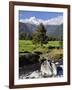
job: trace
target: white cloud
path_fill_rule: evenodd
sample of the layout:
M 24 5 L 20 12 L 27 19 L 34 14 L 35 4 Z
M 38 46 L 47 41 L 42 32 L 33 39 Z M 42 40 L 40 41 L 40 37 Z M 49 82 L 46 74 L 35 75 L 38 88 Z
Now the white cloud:
M 37 25 L 41 23 L 43 23 L 45 25 L 59 25 L 63 23 L 63 16 L 60 16 L 52 18 L 47 20 L 39 19 L 34 16 L 26 19 L 21 19 L 20 22 L 27 23 L 36 24 Z
M 63 23 L 63 16 L 59 16 L 54 18 L 53 18 L 45 22 L 45 23 L 49 23 L 51 25 L 59 25 Z

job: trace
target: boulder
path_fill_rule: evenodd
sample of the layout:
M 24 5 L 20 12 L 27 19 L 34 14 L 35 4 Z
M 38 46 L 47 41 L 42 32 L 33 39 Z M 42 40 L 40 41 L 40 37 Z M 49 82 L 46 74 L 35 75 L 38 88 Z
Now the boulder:
M 42 76 L 47 76 L 48 77 L 52 76 L 52 69 L 49 62 L 47 60 L 45 61 L 41 64 L 41 71 L 40 69 Z
M 57 76 L 61 76 L 59 77 L 63 76 L 63 68 L 59 66 L 57 68 Z
M 27 78 L 31 78 L 29 79 L 36 78 L 40 78 L 41 77 L 41 73 L 37 70 L 33 72 L 29 75 L 25 77 Z
M 56 76 L 57 74 L 57 68 L 54 62 L 51 63 L 52 68 L 52 72 L 53 76 Z

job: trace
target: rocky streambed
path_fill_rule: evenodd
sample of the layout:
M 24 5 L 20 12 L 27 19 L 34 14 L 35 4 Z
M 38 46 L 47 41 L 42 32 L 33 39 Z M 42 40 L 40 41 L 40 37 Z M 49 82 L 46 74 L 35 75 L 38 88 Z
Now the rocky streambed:
M 43 58 L 41 53 L 40 56 L 38 52 L 38 54 L 36 53 L 25 53 L 18 59 L 20 59 L 19 62 L 19 79 L 26 79 L 41 78 L 56 77 L 62 77 L 63 75 L 63 60 L 61 59 L 55 62 L 52 60 L 48 60 L 48 59 L 44 57 Z M 40 57 L 41 55 L 41 59 Z

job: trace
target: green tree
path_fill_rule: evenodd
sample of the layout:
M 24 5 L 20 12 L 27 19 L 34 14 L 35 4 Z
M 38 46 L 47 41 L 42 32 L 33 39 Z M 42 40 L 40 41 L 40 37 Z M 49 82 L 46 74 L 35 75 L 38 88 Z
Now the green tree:
M 19 34 L 19 39 L 22 40 L 31 40 L 32 38 L 32 36 L 27 32 L 23 32 Z
M 44 43 L 45 45 L 47 42 L 46 30 L 43 24 L 41 22 L 40 26 L 39 24 L 35 31 L 33 35 L 33 40 L 32 40 L 34 44 L 40 44 L 42 47 Z

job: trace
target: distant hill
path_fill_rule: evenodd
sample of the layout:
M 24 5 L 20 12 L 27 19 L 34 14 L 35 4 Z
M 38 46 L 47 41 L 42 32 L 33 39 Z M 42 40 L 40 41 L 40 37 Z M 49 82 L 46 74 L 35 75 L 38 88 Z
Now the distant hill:
M 63 35 L 63 17 L 61 16 L 60 16 L 47 20 L 38 19 L 35 17 L 31 17 L 28 19 L 20 20 L 19 23 L 19 37 L 22 33 L 26 33 L 31 36 L 34 31 L 35 31 L 37 27 L 40 23 L 44 23 L 42 24 L 44 25 L 46 30 L 47 30 L 47 35 L 53 36 L 57 38 L 60 37 L 64 36 Z
M 47 31 L 47 35 L 51 35 L 52 37 L 52 35 L 58 37 L 63 35 L 63 24 L 59 25 L 45 25 L 45 27 Z M 25 23 L 19 22 L 19 35 L 21 35 L 21 33 L 27 33 L 31 35 L 32 35 L 32 33 L 36 30 L 37 26 L 38 25 L 27 23 Z

